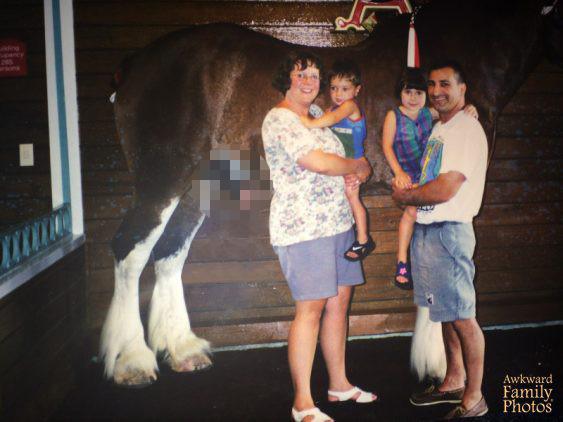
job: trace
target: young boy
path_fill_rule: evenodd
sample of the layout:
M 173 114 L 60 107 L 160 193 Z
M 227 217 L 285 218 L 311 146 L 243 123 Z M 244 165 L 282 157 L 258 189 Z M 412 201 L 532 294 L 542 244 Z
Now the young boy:
M 366 137 L 366 128 L 365 117 L 358 105 L 356 99 L 361 89 L 361 74 L 357 65 L 350 61 L 336 61 L 329 73 L 331 106 L 325 114 L 318 118 L 302 117 L 301 119 L 304 125 L 309 128 L 319 128 L 330 127 L 343 144 L 347 158 L 360 158 L 364 156 L 363 143 Z M 352 188 L 346 187 L 346 195 L 350 203 L 355 220 L 357 237 L 355 241 L 345 253 L 345 258 L 351 261 L 362 260 L 375 249 L 375 243 L 368 232 L 367 213 L 361 201 L 359 194 L 359 188 Z

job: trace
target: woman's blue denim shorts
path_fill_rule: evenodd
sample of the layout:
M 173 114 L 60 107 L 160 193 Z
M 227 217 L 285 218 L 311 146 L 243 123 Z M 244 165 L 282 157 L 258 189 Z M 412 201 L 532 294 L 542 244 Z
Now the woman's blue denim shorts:
M 414 297 L 416 305 L 429 307 L 430 320 L 437 322 L 446 322 L 471 318 L 475 317 L 476 301 L 474 285 L 475 266 L 472 259 L 475 247 L 475 237 L 472 223 L 444 222 L 425 225 L 416 223 L 411 244 L 411 266 L 414 288 Z
M 278 246 L 274 247 L 279 259 L 282 270 L 290 289 L 294 301 L 315 300 L 336 296 L 338 292 L 338 286 L 350 286 L 362 284 L 364 280 L 360 263 L 347 261 L 343 256 L 355 239 L 353 230 L 349 229 L 348 231 L 332 236 L 301 242 L 286 246 Z

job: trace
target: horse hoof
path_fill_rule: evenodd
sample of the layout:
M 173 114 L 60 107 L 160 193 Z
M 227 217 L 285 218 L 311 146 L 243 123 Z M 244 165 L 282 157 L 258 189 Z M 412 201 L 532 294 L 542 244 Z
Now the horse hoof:
M 114 381 L 115 385 L 124 388 L 135 389 L 139 389 L 147 387 L 155 383 L 157 378 L 155 372 L 148 374 L 143 371 L 138 370 L 138 371 L 131 372 L 124 374 L 120 376 L 115 376 Z
M 198 372 L 210 369 L 213 365 L 211 359 L 205 354 L 201 353 L 196 355 L 191 356 L 178 363 L 171 362 L 171 369 L 177 372 Z

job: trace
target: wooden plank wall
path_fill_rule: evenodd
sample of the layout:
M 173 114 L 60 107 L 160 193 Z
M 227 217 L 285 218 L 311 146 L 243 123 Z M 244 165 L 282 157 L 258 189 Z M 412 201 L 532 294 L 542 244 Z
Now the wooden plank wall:
M 312 45 L 339 46 L 356 43 L 365 38 L 363 34 L 333 34 L 331 22 L 337 16 L 349 13 L 352 2 L 320 1 L 290 2 L 226 1 L 198 2 L 192 1 L 170 2 L 113 2 L 83 1 L 75 3 L 76 37 L 81 138 L 83 154 L 89 158 L 83 163 L 89 280 L 89 323 L 94 332 L 99 330 L 108 307 L 113 288 L 113 262 L 108 244 L 133 196 L 133 190 L 122 152 L 114 134 L 111 105 L 107 100 L 111 92 L 109 82 L 120 61 L 127 55 L 160 36 L 191 24 L 226 21 L 245 25 L 290 41 Z M 227 331 L 240 328 L 240 323 L 269 322 L 288 318 L 292 310 L 289 295 L 268 241 L 266 223 L 268 214 L 264 214 L 251 232 L 245 225 L 221 226 L 216 222 L 207 221 L 196 239 L 190 259 L 193 265 L 185 277 L 187 295 L 193 326 L 229 327 Z M 141 285 L 141 301 L 145 310 L 152 286 L 152 267 L 143 274 Z M 211 246 L 220 239 L 221 248 L 214 253 L 209 253 Z M 235 342 L 248 343 L 250 338 L 234 335 Z M 210 334 L 215 344 L 225 343 L 214 334 Z M 264 324 L 258 330 L 264 331 Z
M 351 2 L 322 1 L 282 2 L 263 1 L 161 2 L 123 2 L 81 1 L 76 4 L 76 12 L 81 130 L 84 155 L 88 157 L 84 168 L 89 277 L 89 323 L 94 332 L 100 327 L 112 294 L 113 270 L 108 243 L 133 195 L 122 154 L 113 134 L 111 108 L 107 102 L 111 73 L 123 57 L 161 35 L 189 24 L 225 21 L 240 23 L 291 41 L 319 45 L 343 45 L 357 43 L 364 36 L 331 33 L 331 23 L 335 17 L 349 13 Z M 562 291 L 559 280 L 561 241 L 560 141 L 563 129 L 561 124 L 563 88 L 563 74 L 560 69 L 544 63 L 536 69 L 500 119 L 495 157 L 490 167 L 484 208 L 476 223 L 479 243 L 476 256 L 481 321 L 486 324 L 561 318 Z M 292 301 L 267 238 L 267 212 L 250 230 L 245 225 L 220 227 L 208 220 L 194 242 L 184 274 L 187 301 L 194 328 L 218 345 L 268 341 L 284 339 L 292 309 Z M 373 233 L 378 243 L 377 252 L 365 261 L 366 285 L 357 289 L 352 308 L 351 334 L 359 334 L 412 329 L 413 311 L 411 294 L 392 288 L 397 225 L 400 213 L 387 195 L 367 197 Z M 150 267 L 141 278 L 141 298 L 145 307 L 150 297 L 152 276 Z M 213 245 L 220 245 L 219 251 L 212 252 Z
M 51 194 L 49 164 L 49 140 L 47 120 L 47 101 L 45 67 L 45 52 L 43 10 L 42 1 L 20 2 L 7 0 L 0 3 L 0 38 L 15 38 L 26 43 L 28 55 L 28 75 L 21 77 L 0 77 L 0 228 L 51 211 Z M 19 167 L 19 143 L 34 143 L 35 167 Z
M 87 245 L 88 322 L 94 345 L 110 301 L 113 288 L 113 263 L 108 244 L 133 197 L 132 179 L 115 135 L 109 98 L 112 73 L 124 57 L 162 35 L 190 24 L 223 21 L 235 22 L 292 41 L 316 45 L 347 45 L 360 41 L 364 35 L 331 33 L 331 24 L 335 17 L 348 14 L 352 1 L 208 1 L 123 1 L 75 0 L 75 12 L 79 105 Z M 484 208 L 476 222 L 478 241 L 476 259 L 478 267 L 479 317 L 484 324 L 561 319 L 563 298 L 559 279 L 561 244 L 561 159 L 563 71 L 544 62 L 535 70 L 500 118 L 494 159 L 489 170 Z M 183 277 L 186 288 L 186 298 L 195 330 L 219 345 L 284 340 L 292 308 L 291 299 L 268 241 L 266 211 L 251 229 L 242 224 L 223 225 L 207 220 L 195 241 Z M 365 197 L 378 246 L 377 251 L 365 261 L 366 285 L 357 289 L 352 307 L 351 334 L 412 330 L 413 310 L 411 294 L 392 287 L 397 224 L 400 214 L 387 194 Z M 152 270 L 149 266 L 141 279 L 141 303 L 144 311 L 150 298 Z M 26 17 L 25 26 L 31 34 L 41 18 Z
M 85 248 L 81 247 L 64 258 L 9 295 L 0 300 L 0 420 L 44 420 L 51 414 L 73 385 L 79 371 L 85 364 L 83 351 L 86 315 L 85 298 Z

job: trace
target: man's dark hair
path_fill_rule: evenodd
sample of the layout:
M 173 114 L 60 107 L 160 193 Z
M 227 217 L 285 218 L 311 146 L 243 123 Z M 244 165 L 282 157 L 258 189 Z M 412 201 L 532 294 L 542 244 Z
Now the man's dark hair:
M 466 83 L 466 78 L 465 73 L 461 64 L 454 60 L 448 59 L 436 62 L 429 68 L 428 74 L 433 71 L 439 69 L 447 68 L 451 68 L 454 72 L 454 74 L 458 83 Z
M 328 74 L 327 80 L 330 82 L 334 77 L 342 78 L 343 79 L 348 79 L 355 87 L 361 85 L 361 72 L 359 67 L 355 61 L 349 60 L 336 60 L 333 64 Z
M 321 59 L 314 54 L 304 51 L 294 51 L 289 53 L 287 57 L 280 63 L 272 81 L 272 86 L 284 95 L 285 95 L 291 85 L 291 81 L 290 74 L 297 65 L 300 70 L 303 70 L 310 66 L 314 67 L 319 69 L 320 85 L 321 90 L 325 87 L 325 81 L 324 68 Z
M 395 94 L 400 100 L 401 96 L 401 91 L 405 89 L 414 89 L 426 92 L 427 90 L 427 82 L 422 71 L 418 68 L 406 67 L 397 82 L 395 89 Z

